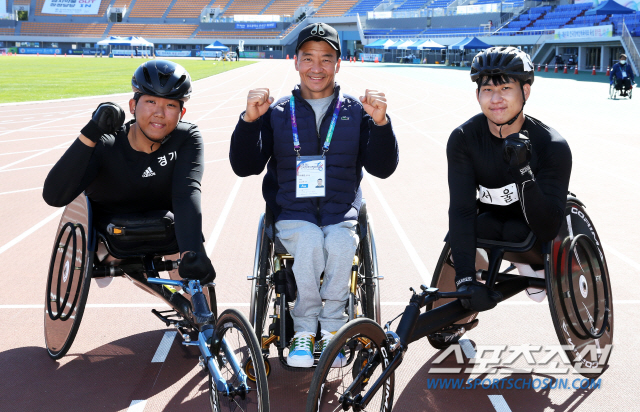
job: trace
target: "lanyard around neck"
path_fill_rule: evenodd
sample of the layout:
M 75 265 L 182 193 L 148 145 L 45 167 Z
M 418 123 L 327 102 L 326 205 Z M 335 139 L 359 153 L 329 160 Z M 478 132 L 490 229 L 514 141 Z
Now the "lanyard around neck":
M 295 114 L 295 99 L 293 95 L 291 95 L 290 100 L 290 107 L 293 136 L 294 149 L 299 157 L 301 148 L 300 144 L 296 119 Z M 340 99 L 338 99 L 332 118 L 331 122 L 325 141 L 323 145 L 323 156 L 329 149 L 333 134 L 337 121 L 341 105 Z

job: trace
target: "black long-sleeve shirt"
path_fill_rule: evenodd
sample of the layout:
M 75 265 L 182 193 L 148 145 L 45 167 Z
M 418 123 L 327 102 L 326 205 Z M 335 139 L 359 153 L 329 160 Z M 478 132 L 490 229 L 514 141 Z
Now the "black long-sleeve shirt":
M 62 207 L 68 204 L 84 191 L 91 201 L 95 214 L 139 213 L 154 210 L 171 210 L 174 214 L 177 241 L 181 252 L 200 250 L 202 243 L 201 182 L 204 169 L 204 149 L 202 139 L 197 126 L 186 122 L 179 122 L 177 127 L 156 151 L 150 154 L 133 150 L 127 138 L 131 123 L 125 125 L 114 135 L 103 135 L 95 147 L 89 147 L 77 139 L 67 150 L 48 174 L 43 189 L 43 198 L 51 206 Z
M 503 157 L 503 139 L 494 136 L 490 131 L 485 114 L 478 114 L 452 132 L 447 145 L 448 177 L 450 197 L 449 218 L 449 238 L 456 270 L 456 279 L 475 275 L 476 235 L 476 217 L 478 213 L 492 212 L 502 216 L 524 219 L 539 240 L 546 241 L 553 239 L 559 231 L 563 220 L 572 163 L 571 152 L 567 143 L 558 132 L 532 117 L 527 116 L 522 129 L 528 132 L 532 148 L 531 168 L 536 181 L 528 181 L 518 188 L 508 171 L 508 166 Z

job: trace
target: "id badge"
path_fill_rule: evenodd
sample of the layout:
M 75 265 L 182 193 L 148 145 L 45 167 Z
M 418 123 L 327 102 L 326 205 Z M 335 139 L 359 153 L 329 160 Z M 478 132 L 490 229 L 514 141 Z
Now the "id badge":
M 623 79 L 625 79 L 627 76 L 626 72 L 624 71 L 621 72 L 622 78 Z
M 321 197 L 325 197 L 325 184 L 326 158 L 319 156 L 299 156 L 296 161 L 296 198 Z

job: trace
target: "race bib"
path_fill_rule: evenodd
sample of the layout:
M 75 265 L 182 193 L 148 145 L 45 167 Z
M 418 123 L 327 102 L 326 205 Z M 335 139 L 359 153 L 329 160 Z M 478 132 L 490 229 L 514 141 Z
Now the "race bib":
M 502 206 L 506 206 L 518 201 L 519 197 L 515 183 L 512 183 L 501 188 L 486 188 L 479 184 L 479 199 L 482 203 Z
M 325 181 L 326 159 L 322 156 L 299 156 L 296 162 L 296 198 L 321 197 L 325 197 Z

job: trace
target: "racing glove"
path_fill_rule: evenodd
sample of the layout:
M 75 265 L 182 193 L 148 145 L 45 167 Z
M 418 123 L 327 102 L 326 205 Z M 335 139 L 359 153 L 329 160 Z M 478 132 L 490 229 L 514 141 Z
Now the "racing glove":
M 118 129 L 124 124 L 125 118 L 125 114 L 122 108 L 117 104 L 110 102 L 102 102 L 92 114 L 92 118 L 81 131 L 82 134 L 96 144 L 101 136 L 107 134 L 115 134 Z
M 181 261 L 178 269 L 179 271 L 179 275 L 183 278 L 200 280 L 202 284 L 210 283 L 215 279 L 216 275 L 215 271 L 211 262 L 204 252 L 195 253 L 191 251 L 184 254 Z
M 530 167 L 531 153 L 531 143 L 527 135 L 523 133 L 515 133 L 507 136 L 503 143 L 503 157 L 508 166 L 508 171 L 518 185 L 519 186 L 526 181 L 529 180 L 536 181 Z
M 471 293 L 470 298 L 460 298 L 460 302 L 464 308 L 476 312 L 486 311 L 495 307 L 499 301 L 503 300 L 503 295 L 498 291 L 489 289 L 486 285 L 475 280 L 471 277 L 466 277 L 456 280 L 456 288 L 458 292 L 464 292 Z

